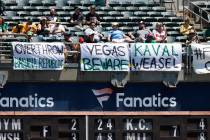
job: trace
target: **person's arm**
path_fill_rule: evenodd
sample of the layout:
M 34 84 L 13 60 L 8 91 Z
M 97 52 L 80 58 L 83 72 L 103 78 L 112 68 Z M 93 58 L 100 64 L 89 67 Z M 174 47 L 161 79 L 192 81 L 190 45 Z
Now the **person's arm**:
M 108 36 L 107 40 L 108 38 L 108 42 L 111 42 L 111 33 L 109 33 Z

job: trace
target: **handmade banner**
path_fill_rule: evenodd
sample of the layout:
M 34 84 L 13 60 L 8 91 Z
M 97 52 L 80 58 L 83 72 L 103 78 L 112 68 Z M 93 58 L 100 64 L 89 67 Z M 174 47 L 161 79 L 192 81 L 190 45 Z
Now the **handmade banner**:
M 65 45 L 62 43 L 32 43 L 18 42 L 14 42 L 12 43 L 13 49 L 13 69 L 18 70 L 62 70 L 64 65 L 64 49 Z
M 195 73 L 199 74 L 203 74 L 210 73 L 210 45 L 195 44 L 191 44 L 192 49 L 193 53 L 193 66 Z
M 86 44 L 81 44 L 81 70 L 84 71 L 129 71 L 129 57 L 128 44 L 126 43 L 90 43 Z
M 131 70 L 134 71 L 181 71 L 182 51 L 182 49 L 181 44 L 175 43 L 166 43 L 168 44 L 162 43 L 155 43 L 151 44 L 143 43 L 137 43 L 135 44 L 131 44 Z

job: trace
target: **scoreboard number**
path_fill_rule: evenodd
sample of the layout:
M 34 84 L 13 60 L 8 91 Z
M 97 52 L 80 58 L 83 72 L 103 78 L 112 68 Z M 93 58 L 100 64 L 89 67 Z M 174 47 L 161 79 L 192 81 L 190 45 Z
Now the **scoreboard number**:
M 201 132 L 199 138 L 199 140 L 206 140 L 205 135 L 203 132 Z
M 174 130 L 173 133 L 173 137 L 177 137 L 177 126 L 175 125 L 176 126 L 172 126 L 173 130 Z
M 199 126 L 201 129 L 202 130 L 206 129 L 205 128 L 205 123 L 203 118 L 201 118 L 200 121 Z
M 112 130 L 113 126 L 112 121 L 112 119 L 97 119 L 97 125 L 98 123 L 97 128 L 98 129 L 96 130 L 101 131 L 107 128 L 108 130 Z M 104 128 L 105 125 L 106 128 Z
M 77 130 L 76 126 L 77 124 L 77 123 L 76 119 L 73 119 L 71 120 L 72 124 L 71 130 Z
M 71 136 L 72 136 L 72 140 L 77 140 L 77 136 L 76 133 L 72 133 Z

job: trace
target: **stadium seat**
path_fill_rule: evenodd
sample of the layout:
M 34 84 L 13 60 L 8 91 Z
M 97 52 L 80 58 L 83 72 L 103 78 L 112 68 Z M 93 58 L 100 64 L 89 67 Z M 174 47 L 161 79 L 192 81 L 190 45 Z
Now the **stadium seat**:
M 18 11 L 17 14 L 19 16 L 28 16 L 30 13 L 27 11 Z
M 148 16 L 153 17 L 162 17 L 162 14 L 160 12 L 152 11 L 151 12 L 147 12 Z
M 140 12 L 142 11 L 140 11 L 134 12 L 134 15 L 137 16 L 144 17 L 142 16 L 147 16 L 147 12 L 142 12 L 144 11 Z
M 36 11 L 36 8 L 33 6 L 23 6 L 23 9 L 26 11 Z
M 127 9 L 125 10 L 130 11 L 138 11 L 140 9 L 138 7 L 130 6 L 125 8 Z
M 125 17 L 128 17 L 133 16 L 133 12 L 129 11 L 125 11 L 123 12 L 120 13 Z
M 80 0 L 68 0 L 67 3 L 69 6 L 74 6 L 72 7 L 80 5 Z
M 109 17 L 110 16 L 114 16 L 117 17 L 118 16 L 122 16 L 122 14 L 118 11 L 112 11 L 108 12 Z
M 116 11 L 125 11 L 127 9 L 125 7 L 117 6 L 112 8 Z
M 32 6 L 42 6 L 42 0 L 29 0 L 29 5 Z
M 43 12 L 51 10 L 48 8 L 50 7 L 44 6 L 37 6 L 35 7 L 37 11 Z
M 31 13 L 30 11 L 30 15 L 34 17 L 41 16 L 43 16 L 43 12 L 36 11 L 32 11 Z
M 55 6 L 56 5 L 55 0 L 42 0 L 43 7 L 44 6 Z

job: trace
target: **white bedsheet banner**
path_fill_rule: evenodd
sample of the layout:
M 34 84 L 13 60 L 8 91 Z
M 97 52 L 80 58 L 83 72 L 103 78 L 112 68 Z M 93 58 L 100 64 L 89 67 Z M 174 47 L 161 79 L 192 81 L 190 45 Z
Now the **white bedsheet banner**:
M 191 44 L 191 46 L 193 54 L 193 67 L 196 74 L 205 74 L 210 73 L 210 45 L 198 44 Z
M 128 44 L 126 43 L 84 43 L 86 44 L 81 44 L 80 49 L 81 47 L 81 70 L 84 71 L 128 71 L 130 70 L 129 65 L 129 55 Z
M 177 43 L 149 43 L 151 44 L 143 43 L 134 43 L 132 44 L 131 45 L 131 71 L 181 71 L 182 53 L 182 48 L 181 44 Z
M 33 43 L 18 42 L 14 42 L 12 43 L 13 49 L 13 69 L 16 70 L 62 70 L 64 66 L 64 51 L 65 45 L 62 43 L 39 43 L 31 42 Z

